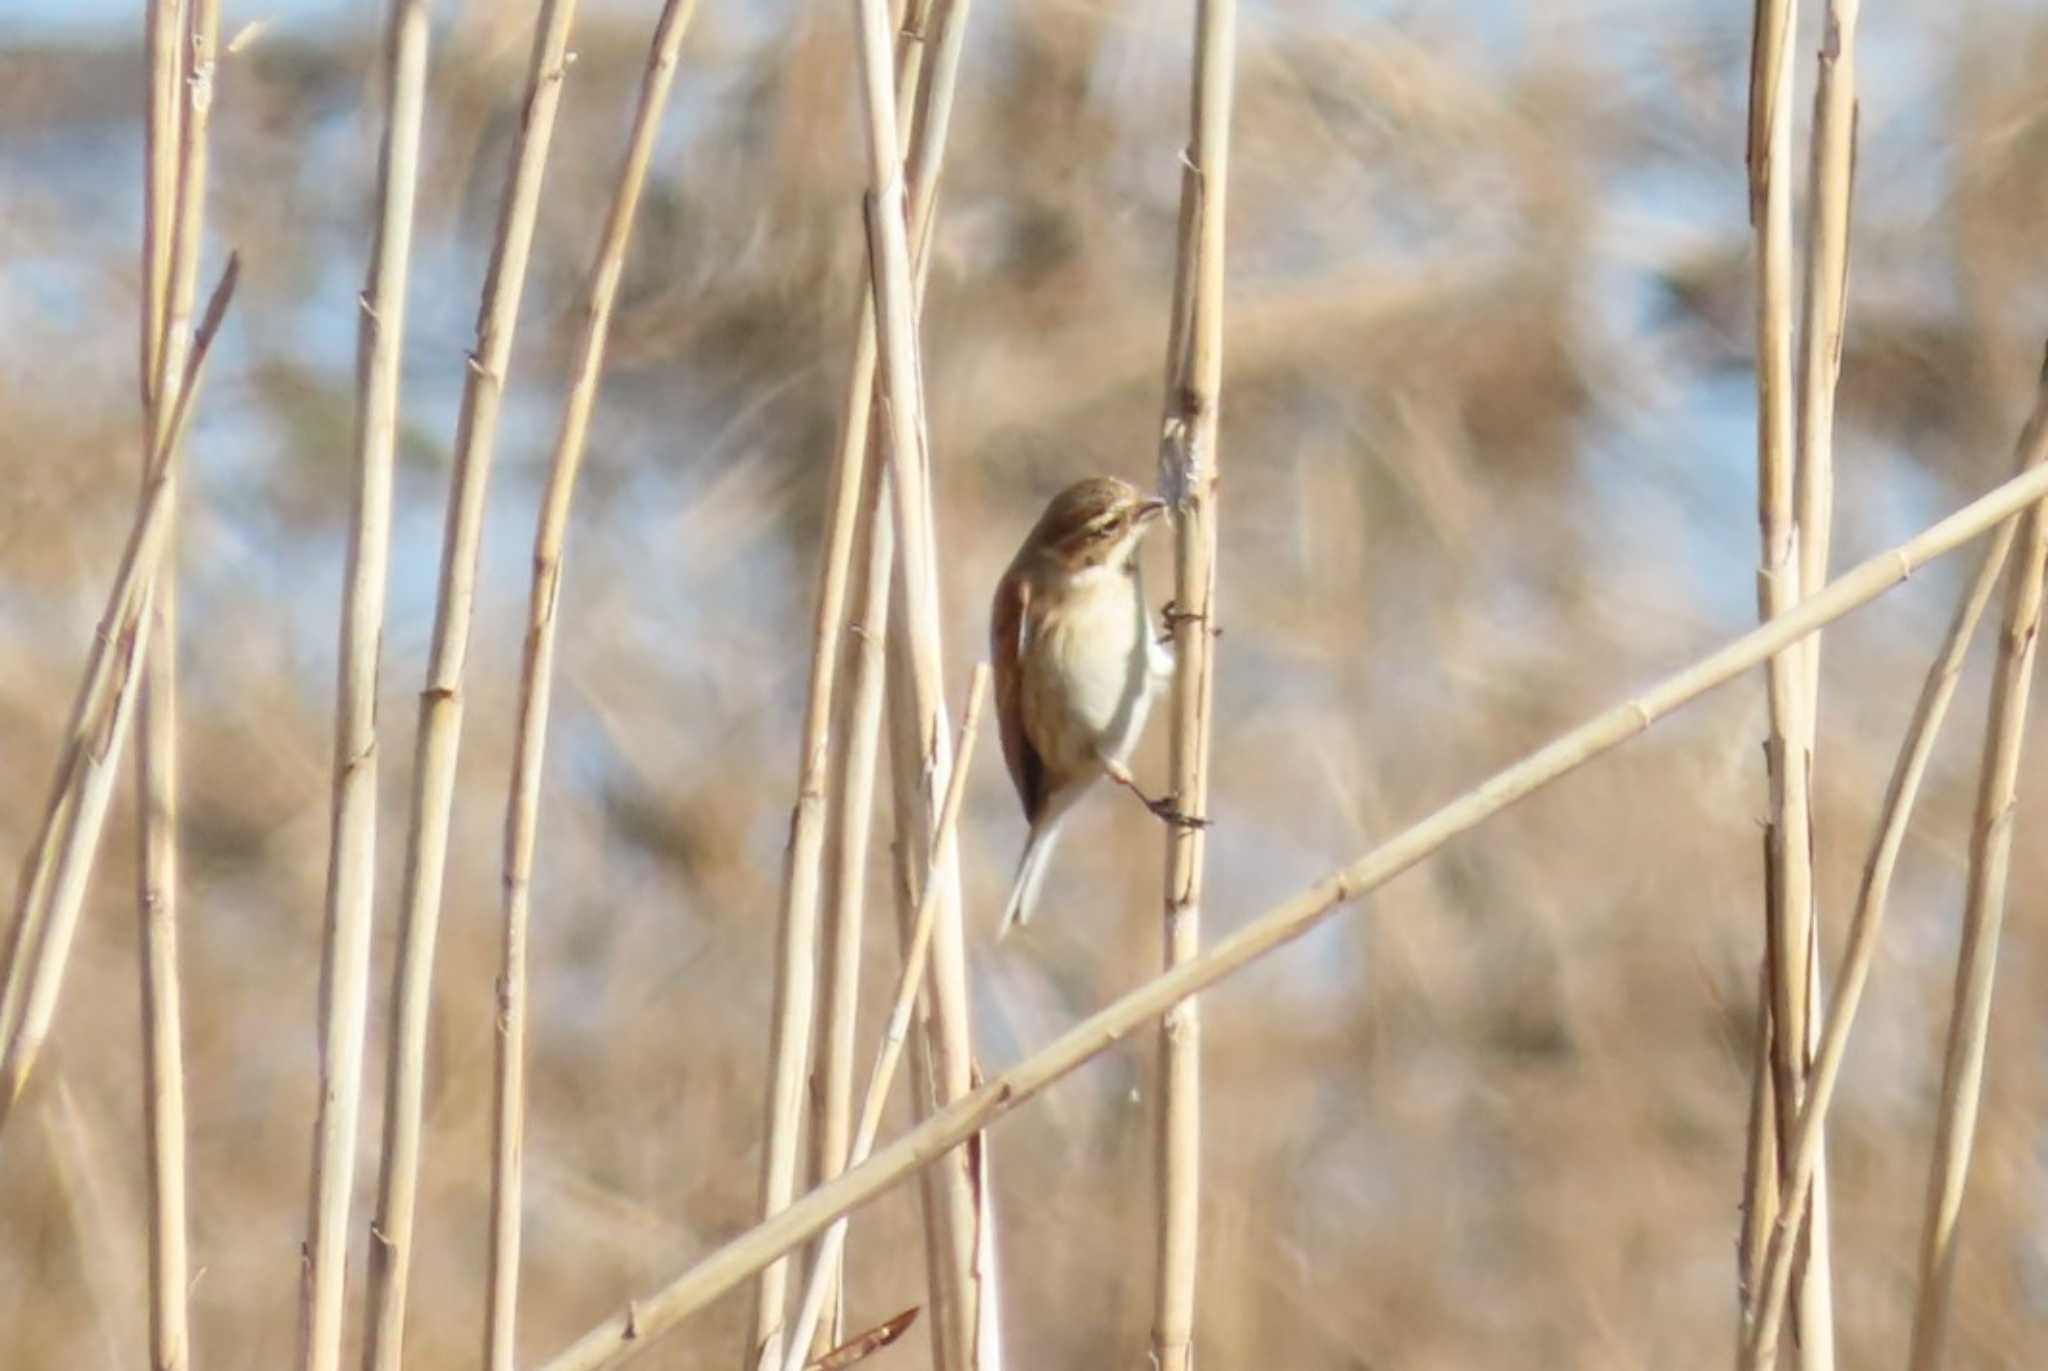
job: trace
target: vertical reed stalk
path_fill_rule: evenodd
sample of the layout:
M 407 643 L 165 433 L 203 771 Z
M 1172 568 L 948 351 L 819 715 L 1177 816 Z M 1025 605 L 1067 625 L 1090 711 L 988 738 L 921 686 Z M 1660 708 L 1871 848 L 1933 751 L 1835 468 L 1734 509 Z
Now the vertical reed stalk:
M 1760 959 L 1758 980 L 1759 1014 L 1751 1062 L 1752 1082 L 1746 1123 L 1742 1213 L 1738 1250 L 1738 1317 L 1748 1319 L 1752 1311 L 1770 1237 L 1778 1212 L 1778 1124 L 1770 1071 L 1773 1050 L 1770 1016 L 1767 1009 L 1770 986 L 1768 966 Z
M 1857 116 L 1854 48 L 1858 0 L 1825 0 L 1814 104 L 1807 236 L 1799 343 L 1795 513 L 1799 562 L 1798 595 L 1811 595 L 1826 582 L 1832 528 L 1834 407 L 1841 360 L 1849 264 L 1848 257 Z M 1805 1269 L 1801 1279 L 1799 1362 L 1804 1371 L 1826 1371 L 1833 1366 L 1831 1235 L 1824 1145 L 1818 1148 L 1800 1201 L 1804 1211 L 1788 1221 L 1805 1227 Z M 1808 842 L 1812 843 L 1812 805 L 1819 712 L 1822 635 L 1816 634 L 1804 644 L 1801 730 L 1805 756 Z M 1818 920 L 1813 911 L 1809 870 L 1800 1076 L 1809 1073 L 1819 1034 L 1821 1010 L 1818 958 Z
M 839 685 L 838 665 L 868 454 L 869 404 L 876 360 L 872 297 L 865 301 L 840 441 L 830 474 L 825 544 L 820 558 L 797 790 L 781 885 L 759 1212 L 766 1219 L 788 1204 L 795 1191 L 809 1049 L 819 1019 L 852 1031 L 854 1009 L 846 992 L 857 985 L 857 925 L 835 917 L 827 971 L 827 1003 L 818 1005 L 820 892 L 829 818 L 826 789 L 831 771 L 832 722 Z M 760 1274 L 743 1366 L 769 1368 L 781 1364 L 789 1267 L 776 1261 Z M 813 1129 L 814 1170 L 835 1167 L 834 1146 L 843 1155 L 845 1114 L 827 1120 L 825 1105 L 850 1093 L 850 1077 L 842 1091 L 833 1087 L 833 1063 L 826 1063 L 820 1115 Z M 902 134 L 907 140 L 924 45 L 907 39 L 899 56 L 896 98 Z M 932 0 L 916 0 L 904 27 L 921 34 Z M 841 959 L 847 930 L 856 934 L 854 966 L 846 967 Z M 850 1041 L 820 1044 L 827 1054 L 841 1050 L 850 1069 Z
M 350 1205 L 353 1193 L 376 866 L 377 708 L 405 309 L 426 80 L 429 29 L 426 0 L 392 0 L 388 22 L 385 74 L 386 124 L 379 162 L 378 223 L 361 310 L 358 346 L 357 475 L 342 613 L 331 849 L 323 933 L 319 1049 L 321 1086 L 309 1198 L 309 1235 L 305 1247 L 300 1346 L 303 1371 L 334 1371 L 340 1361 Z
M 154 580 L 168 541 L 175 463 L 189 421 L 204 363 L 238 278 L 238 261 L 231 255 L 194 340 L 161 443 L 152 452 L 146 486 L 90 654 L 36 847 L 27 855 L 20 889 L 25 899 L 41 893 L 43 905 L 18 909 L 16 930 L 20 943 L 9 972 L 18 975 L 18 1010 L 0 1044 L 0 1131 L 27 1081 L 54 1016 L 80 910 L 136 699 L 152 621 L 149 612 Z
M 1981 1090 L 1989 1017 L 2010 861 L 2021 750 L 2034 665 L 2043 589 L 2044 559 L 2048 559 L 2048 509 L 2038 506 L 2023 515 L 2018 539 L 2019 559 L 2009 570 L 2004 624 L 1992 687 L 1974 827 L 1962 935 L 1919 1253 L 1919 1285 L 1912 1330 L 1911 1371 L 1935 1371 L 1944 1364 L 1953 1293 L 1957 1229 L 1969 1172 Z M 2048 419 L 2038 407 L 2030 429 L 2039 430 Z
M 929 883 L 929 860 L 919 858 L 916 825 L 924 767 L 914 703 L 904 683 L 910 673 L 907 643 L 892 625 L 885 644 L 888 684 L 886 706 L 889 733 L 892 829 L 890 848 L 892 884 L 901 957 L 909 956 L 922 889 Z M 926 1266 L 933 1371 L 944 1369 L 955 1354 L 948 1336 L 958 1324 L 951 1312 L 957 1298 L 948 1239 L 953 1173 L 935 1166 L 919 1174 Z M 910 1042 L 912 1116 L 920 1122 L 942 1109 L 933 1061 L 940 1050 L 942 1033 L 935 1020 L 935 993 L 928 980 L 917 1010 L 917 1030 Z M 885 509 L 878 512 L 877 528 L 891 530 L 877 542 L 888 541 L 893 553 L 894 522 Z M 890 577 L 890 618 L 900 615 L 901 585 Z M 889 478 L 885 463 L 880 492 L 889 495 Z
M 463 714 L 462 689 L 488 480 L 549 145 L 559 100 L 575 0 L 544 0 L 536 21 L 520 129 L 486 278 L 473 351 L 468 354 L 443 544 L 434 633 L 418 719 L 397 956 L 394 969 L 377 1214 L 372 1231 L 365 1365 L 371 1371 L 393 1371 L 401 1364 L 420 1151 L 427 1032 L 437 931 Z M 513 1317 L 493 1284 L 487 1296 L 486 1342 L 495 1345 L 498 1317 Z M 495 1209 L 491 1250 L 494 1272 L 501 1256 Z
M 154 653 L 147 655 L 139 717 L 137 762 L 140 977 L 142 994 L 145 1149 L 149 1202 L 150 1332 L 152 1371 L 182 1371 L 189 1361 L 185 1111 L 177 929 L 176 558 L 166 554 L 152 601 Z M 175 403 L 165 391 L 181 374 L 189 347 L 203 225 L 214 58 L 218 33 L 218 0 L 198 0 L 187 14 L 180 0 L 151 5 L 146 29 L 151 77 L 145 202 L 144 421 L 152 449 L 169 424 Z M 175 493 L 166 540 L 175 546 Z
M 1790 161 L 1792 72 L 1790 38 L 1797 23 L 1794 0 L 1757 0 L 1757 44 L 1751 85 L 1751 188 L 1758 268 L 1756 337 L 1758 404 L 1759 513 L 1763 545 L 1758 581 L 1761 617 L 1775 618 L 1798 602 L 1800 569 L 1794 503 L 1791 240 L 1791 188 L 1783 173 Z M 1771 978 L 1776 1088 L 1781 1126 L 1797 1113 L 1796 1087 L 1804 1033 L 1799 1003 L 1805 981 L 1806 917 L 1811 889 L 1803 743 L 1800 653 L 1793 649 L 1769 663 L 1771 733 L 1767 749 L 1770 774 L 1770 808 Z
M 884 679 L 882 644 L 889 617 L 894 529 L 885 511 L 890 495 L 886 465 L 869 451 L 856 547 L 864 551 L 859 618 L 847 622 L 861 645 L 848 667 L 846 729 L 832 837 L 835 880 L 827 921 L 833 931 L 823 1009 L 822 1102 L 814 1140 L 814 1174 L 823 1181 L 843 1170 L 851 1119 L 851 1078 L 862 907 Z M 896 92 L 900 135 L 909 169 L 909 221 L 919 313 L 930 262 L 928 247 L 966 24 L 967 0 L 917 0 L 899 37 Z M 878 345 L 873 294 L 865 291 L 841 439 L 840 463 L 849 462 L 848 449 L 872 445 Z M 820 1355 L 837 1345 L 842 1242 L 813 1351 Z M 920 83 L 927 42 L 936 55 L 928 77 Z M 945 1319 L 930 1318 L 934 1339 L 944 1340 Z
M 819 1016 L 819 1110 L 812 1136 L 814 1184 L 830 1179 L 845 1169 L 852 1130 L 852 1079 L 868 860 L 886 675 L 882 641 L 887 630 L 893 527 L 886 513 L 885 466 L 871 456 L 865 468 L 855 540 L 855 581 L 850 594 L 841 719 L 844 733 L 831 801 L 827 858 L 833 873 L 826 909 L 826 972 Z M 840 1303 L 844 1245 L 829 1269 L 824 1311 L 810 1352 L 818 1357 L 838 1346 L 843 1328 Z
M 501 217 L 459 428 L 458 493 L 451 493 L 448 548 L 467 547 L 464 557 L 445 556 L 442 608 L 437 612 L 437 634 L 452 615 L 469 619 L 485 487 L 545 168 L 567 65 L 567 44 L 577 0 L 545 0 L 535 22 L 534 44 L 524 99 L 524 115 Z M 487 1371 L 512 1371 L 515 1353 L 522 1200 L 523 1054 L 505 1050 L 505 1039 L 523 1042 L 524 928 L 516 947 L 507 936 L 499 984 L 499 1049 L 495 1060 L 492 1168 L 486 1297 L 484 1358 Z M 509 988 L 516 979 L 521 988 L 515 1026 Z M 449 726 L 451 752 L 459 731 L 459 705 Z M 437 844 L 445 849 L 447 822 L 443 817 Z M 431 703 L 422 695 L 422 733 Z M 471 452 L 476 453 L 474 475 L 465 481 Z
M 1748 164 L 1758 263 L 1757 338 L 1759 516 L 1762 548 L 1758 585 L 1760 615 L 1770 619 L 1799 603 L 1806 560 L 1800 514 L 1824 515 L 1828 476 L 1824 454 L 1806 489 L 1811 500 L 1801 508 L 1795 427 L 1791 168 L 1793 68 L 1796 0 L 1757 0 L 1751 74 Z M 1766 749 L 1769 777 L 1766 948 L 1777 1165 L 1782 1178 L 1787 1130 L 1798 1115 L 1809 1056 L 1814 929 L 1810 785 L 1814 715 L 1809 687 L 1812 652 L 1800 647 L 1773 660 L 1768 666 L 1770 733 Z M 1832 1322 L 1825 1227 L 1816 1221 L 1799 1287 L 1797 1308 L 1803 1367 L 1817 1371 L 1832 1365 Z M 1762 1196 L 1753 1189 L 1747 1204 L 1762 1218 Z M 1824 1220 L 1824 1208 L 1816 1194 L 1816 1220 Z
M 855 0 L 871 185 L 867 205 L 871 276 L 874 284 L 892 497 L 897 529 L 896 627 L 906 646 L 905 685 L 914 711 L 921 777 L 913 831 L 918 840 L 917 865 L 930 861 L 929 840 L 951 763 L 943 697 L 942 656 L 924 407 L 903 165 L 900 158 L 887 11 L 881 0 Z M 933 1062 L 939 1102 L 952 1101 L 972 1089 L 964 952 L 959 935 L 959 872 L 952 860 L 932 861 L 939 906 L 932 953 Z M 983 1293 L 974 1252 L 983 1218 L 981 1200 L 964 1155 L 943 1162 L 945 1282 L 942 1335 L 950 1357 L 940 1363 L 944 1371 L 973 1371 Z
M 1866 863 L 1834 1003 L 1828 1008 L 1826 1030 L 1809 1080 L 1807 1097 L 1795 1129 L 1788 1164 L 1786 1206 L 1770 1236 L 1770 1246 L 1754 1295 L 1756 1311 L 1745 1332 L 1741 1365 L 1747 1371 L 1767 1371 L 1776 1364 L 1778 1341 L 1800 1226 L 1797 1217 L 1816 1178 L 1823 1151 L 1824 1121 L 1881 930 L 1890 883 L 1914 803 L 1943 720 L 1958 683 L 1967 649 L 2009 556 L 2019 526 L 2010 520 L 1999 528 L 1954 613 L 1939 653 L 1932 663 L 1888 785 L 1879 830 Z M 2048 384 L 2044 384 L 2019 442 L 2022 473 L 2048 460 Z
M 1809 215 L 1798 364 L 1799 405 L 1797 423 L 1797 518 L 1800 541 L 1800 593 L 1810 595 L 1826 583 L 1831 539 L 1833 495 L 1833 438 L 1836 390 L 1841 367 L 1849 262 L 1848 257 L 1858 118 L 1855 53 L 1859 0 L 1825 0 L 1823 43 L 1819 53 L 1811 152 Z M 1815 708 L 1822 634 L 1807 642 L 1809 708 Z
M 882 1040 L 866 1088 L 848 1166 L 858 1166 L 869 1157 L 878 1134 L 882 1112 L 898 1065 L 922 983 L 939 901 L 935 896 L 939 886 L 928 869 Z M 960 732 L 956 764 L 950 775 L 938 825 L 930 843 L 934 865 L 955 855 L 957 821 L 988 683 L 989 668 L 983 663 L 973 673 Z M 843 1217 L 827 1229 L 812 1262 L 795 1327 L 781 1371 L 804 1371 L 831 1285 L 831 1276 L 843 1247 L 847 1221 Z
M 659 126 L 671 93 L 679 52 L 696 6 L 695 0 L 666 0 L 653 35 L 626 149 L 586 288 L 583 327 L 535 537 L 529 613 L 524 645 L 503 854 L 504 899 L 498 998 L 493 1160 L 492 1245 L 488 1339 L 490 1371 L 508 1371 L 515 1354 L 513 1335 L 518 1273 L 518 1227 L 523 1171 L 528 935 L 540 789 L 558 624 L 560 582 L 570 507 L 594 412 L 617 292 Z
M 1235 0 L 1199 0 L 1191 103 L 1192 139 L 1183 160 L 1179 249 L 1160 459 L 1161 485 L 1175 516 L 1175 598 L 1170 618 L 1175 650 L 1169 765 L 1172 802 L 1182 813 L 1198 821 L 1206 813 L 1214 686 L 1217 466 L 1229 139 L 1235 63 Z M 1159 1371 L 1185 1371 L 1192 1365 L 1198 1264 L 1201 1132 L 1199 1014 L 1192 997 L 1175 1006 L 1162 1020 L 1155 1306 L 1150 1355 Z M 1166 839 L 1164 965 L 1171 971 L 1198 954 L 1205 840 L 1203 828 L 1193 823 L 1169 825 Z
M 143 204 L 142 285 L 139 381 L 140 401 L 150 428 L 146 432 L 151 447 L 165 324 L 170 296 L 171 266 L 179 197 L 179 172 L 182 159 L 183 84 L 188 27 L 184 0 L 151 0 L 145 7 L 145 60 L 150 82 L 144 129 L 145 173 Z
M 188 1277 L 182 1060 L 175 912 L 176 875 L 175 676 L 173 647 L 145 663 L 137 773 L 140 966 L 143 1036 L 145 1165 L 147 1189 L 151 1371 L 183 1371 L 188 1362 L 189 1324 L 185 1287 Z M 166 411 L 159 384 L 171 292 L 171 265 L 178 213 L 187 24 L 182 0 L 154 0 L 145 7 L 145 60 L 150 82 L 146 111 L 139 377 L 146 462 L 153 445 L 160 410 Z M 165 616 L 159 613 L 154 631 L 165 629 Z M 175 645 L 174 623 L 163 639 Z

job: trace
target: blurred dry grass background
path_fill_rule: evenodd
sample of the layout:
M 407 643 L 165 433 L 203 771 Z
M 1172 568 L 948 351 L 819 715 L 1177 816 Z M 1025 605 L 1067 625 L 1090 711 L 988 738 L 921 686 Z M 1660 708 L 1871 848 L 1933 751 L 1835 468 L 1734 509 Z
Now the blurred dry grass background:
M 1609 1 L 1550 6 L 1284 1 L 1245 11 L 1230 250 L 1211 935 L 1754 617 L 1749 268 L 1741 160 L 1748 7 Z M 775 906 L 805 670 L 811 576 L 863 258 L 847 6 L 703 4 L 683 67 L 630 268 L 569 555 L 559 690 L 536 889 L 524 1349 L 531 1358 L 578 1334 L 627 1295 L 671 1274 L 752 1217 Z M 1733 1272 L 1759 916 L 1761 680 L 1715 698 L 1549 791 L 1208 999 L 1203 1356 L 1214 1367 L 1638 1367 L 1719 1364 L 1734 1333 Z M 375 172 L 375 11 L 290 8 L 228 60 L 217 95 L 210 259 L 243 251 L 242 298 L 217 355 L 191 446 L 182 546 L 186 980 L 199 1364 L 276 1365 L 291 1352 L 308 1153 L 356 294 Z M 954 689 L 982 650 L 986 593 L 1042 501 L 1069 477 L 1147 478 L 1185 128 L 1184 8 L 1161 0 L 976 1 L 941 211 L 925 335 Z M 1847 565 L 2003 474 L 2044 317 L 2039 225 L 2048 220 L 2048 19 L 2017 2 L 1883 6 L 1866 20 L 1861 178 L 1839 440 L 1838 565 Z M 142 89 L 139 12 L 104 24 L 0 18 L 0 859 L 15 862 L 31 833 L 68 698 L 134 497 Z M 410 1348 L 416 1366 L 469 1365 L 478 1353 L 483 1276 L 499 830 L 539 471 L 652 6 L 590 7 L 576 41 L 491 505 L 436 1008 Z M 133 835 L 117 812 L 47 1062 L 0 1154 L 0 1342 L 11 1367 L 131 1365 L 145 1322 Z M 1844 1367 L 1891 1365 L 1903 1350 L 1984 692 L 1974 674 L 1942 747 L 1831 1124 L 1838 1310 Z M 381 718 L 388 758 L 410 757 L 460 373 L 518 100 L 530 5 L 438 5 Z M 1015 1364 L 1053 1370 L 1137 1361 L 1150 1313 L 1149 1037 L 1121 1047 L 993 1134 Z M 1065 852 L 1032 935 L 996 953 L 992 914 L 1023 838 L 986 742 L 963 826 L 980 1053 L 997 1067 L 1152 969 L 1155 823 L 1114 795 L 1090 799 L 1109 841 Z M 2048 1347 L 2042 848 L 2023 839 L 2048 799 L 2030 774 L 2016 859 L 1952 1363 L 1961 1369 L 2036 1361 Z M 1957 569 L 1946 566 L 1829 633 L 1817 796 L 1819 907 L 1832 940 Z M 914 1303 L 923 1284 L 910 1195 L 856 1219 L 849 1247 L 856 1323 Z M 383 887 L 369 1061 L 380 1071 L 404 765 L 386 766 Z M 647 1364 L 729 1365 L 744 1296 L 651 1351 Z M 873 1034 L 894 944 L 875 920 L 865 1034 Z M 929 1355 L 920 1337 L 884 1354 L 906 1367 Z

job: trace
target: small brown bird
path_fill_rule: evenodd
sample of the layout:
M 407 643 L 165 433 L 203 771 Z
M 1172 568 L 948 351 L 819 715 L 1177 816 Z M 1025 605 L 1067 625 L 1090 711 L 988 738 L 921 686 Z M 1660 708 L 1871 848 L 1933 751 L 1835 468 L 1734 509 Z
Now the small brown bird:
M 1157 815 L 1178 820 L 1166 801 L 1146 798 L 1126 768 L 1154 694 L 1172 671 L 1172 655 L 1152 635 L 1136 552 L 1166 506 L 1114 477 L 1095 477 L 1074 483 L 1055 496 L 998 583 L 991 612 L 991 645 L 998 717 L 1005 759 L 1031 826 L 998 937 L 1029 920 L 1063 819 L 1098 776 L 1106 775 L 1140 796 Z

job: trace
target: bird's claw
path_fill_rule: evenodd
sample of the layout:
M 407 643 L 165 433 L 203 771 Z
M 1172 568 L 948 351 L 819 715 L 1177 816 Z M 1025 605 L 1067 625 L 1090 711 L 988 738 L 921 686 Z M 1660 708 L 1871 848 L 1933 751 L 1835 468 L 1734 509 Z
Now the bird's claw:
M 1172 642 L 1177 633 L 1178 626 L 1184 622 L 1204 622 L 1209 618 L 1206 613 L 1180 608 L 1176 601 L 1168 600 L 1159 611 L 1162 624 L 1162 634 L 1158 641 L 1163 645 Z M 1212 636 L 1221 636 L 1221 629 L 1212 630 Z
M 1144 801 L 1147 809 L 1156 816 L 1173 827 L 1196 831 L 1208 829 L 1210 822 L 1207 818 L 1188 814 L 1179 809 L 1170 799 L 1162 797 L 1155 799 L 1147 797 Z

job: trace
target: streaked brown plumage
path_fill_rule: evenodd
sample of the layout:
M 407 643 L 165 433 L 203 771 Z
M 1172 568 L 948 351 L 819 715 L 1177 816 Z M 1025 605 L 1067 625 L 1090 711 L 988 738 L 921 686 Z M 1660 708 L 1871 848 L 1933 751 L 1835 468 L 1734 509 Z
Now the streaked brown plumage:
M 1153 637 L 1136 556 L 1140 541 L 1166 507 L 1114 477 L 1094 477 L 1075 483 L 1054 497 L 997 586 L 991 613 L 991 649 L 1004 754 L 1031 830 L 1004 914 L 1001 933 L 1029 919 L 1061 822 L 1088 787 L 1104 774 L 1137 792 L 1125 763 L 1139 736 L 1153 695 L 1170 670 L 1171 656 Z M 1167 813 L 1161 802 L 1146 800 L 1156 812 Z

